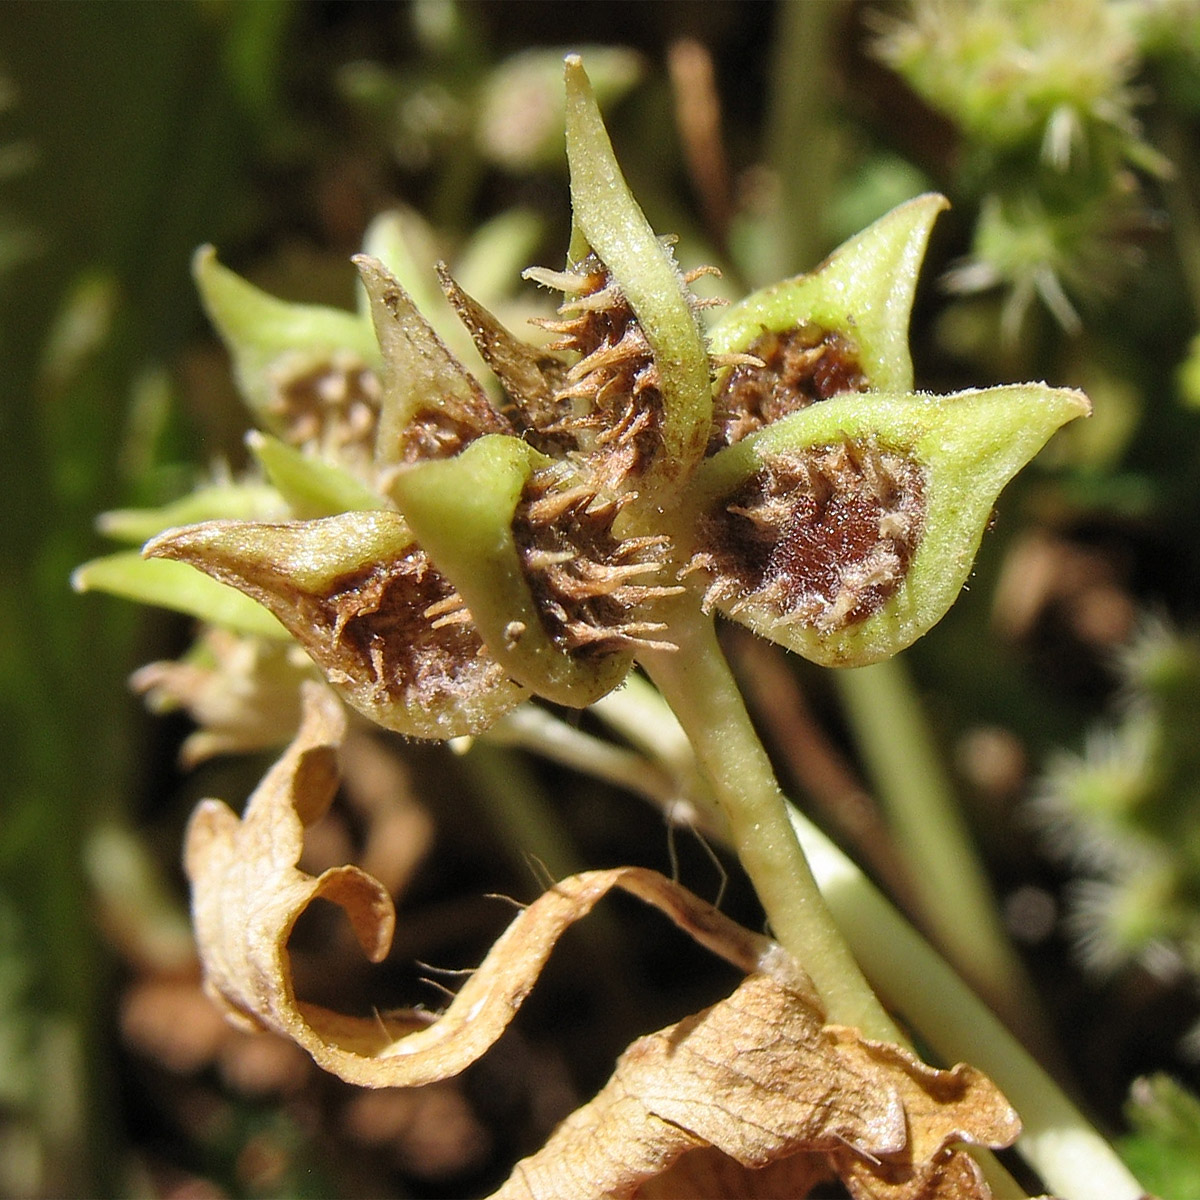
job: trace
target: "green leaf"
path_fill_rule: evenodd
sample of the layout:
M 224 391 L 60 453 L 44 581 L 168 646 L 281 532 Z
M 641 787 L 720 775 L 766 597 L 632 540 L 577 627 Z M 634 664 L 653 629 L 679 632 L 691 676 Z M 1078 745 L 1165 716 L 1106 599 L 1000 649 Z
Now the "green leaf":
M 761 634 L 825 666 L 860 666 L 890 657 L 922 635 L 944 615 L 964 585 L 998 493 L 1064 423 L 1091 410 L 1084 394 L 1033 383 L 939 397 L 919 394 L 844 394 L 781 419 L 709 458 L 697 473 L 688 496 L 696 518 L 693 565 L 707 584 L 706 603 Z
M 72 574 L 72 585 L 78 592 L 100 591 L 138 602 L 168 608 L 239 632 L 277 639 L 287 639 L 288 633 L 268 611 L 240 592 L 182 562 L 144 559 L 140 552 L 132 551 L 105 556 L 82 565 Z
M 156 509 L 121 509 L 103 513 L 97 520 L 97 527 L 103 534 L 114 539 L 139 545 L 168 528 L 213 519 L 265 520 L 282 519 L 290 515 L 285 500 L 275 488 L 262 484 L 218 484 L 203 486 L 173 502 Z

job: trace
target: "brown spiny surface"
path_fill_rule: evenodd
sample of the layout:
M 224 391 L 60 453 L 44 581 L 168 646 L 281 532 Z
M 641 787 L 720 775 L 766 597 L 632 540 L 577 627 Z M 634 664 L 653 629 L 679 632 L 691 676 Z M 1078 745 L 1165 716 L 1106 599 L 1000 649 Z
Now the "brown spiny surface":
M 583 485 L 564 486 L 553 467 L 532 476 L 514 516 L 513 533 L 535 598 L 548 631 L 566 650 L 588 654 L 603 654 L 639 644 L 661 644 L 654 640 L 664 627 L 659 623 L 639 618 L 637 609 L 646 603 L 679 591 L 678 587 L 655 584 L 655 577 L 662 571 L 666 537 L 657 536 L 619 538 L 613 534 L 613 523 L 621 506 L 619 502 L 599 499 L 594 489 Z
M 313 644 L 327 646 L 328 661 L 321 664 L 327 671 L 340 673 L 346 682 L 371 691 L 380 699 L 428 707 L 480 693 L 501 676 L 500 668 L 484 650 L 482 642 L 471 624 L 450 618 L 432 619 L 427 610 L 452 608 L 455 597 L 450 583 L 439 573 L 422 550 L 414 548 L 398 560 L 380 563 L 337 579 L 324 596 L 296 595 L 298 615 L 323 636 L 306 640 L 311 652 Z
M 738 442 L 748 434 L 787 415 L 845 391 L 864 391 L 869 383 L 857 360 L 857 348 L 839 332 L 828 332 L 815 325 L 804 323 L 787 332 L 765 332 L 747 348 L 747 354 L 761 361 L 762 365 L 742 364 L 733 367 L 715 393 L 713 429 L 708 453 Z
M 908 458 L 864 442 L 849 442 L 774 457 L 701 520 L 698 550 L 690 565 L 710 578 L 704 603 L 735 611 L 748 605 L 769 611 L 782 623 L 799 622 L 827 632 L 860 622 L 881 608 L 900 586 L 921 535 L 924 518 L 924 476 L 919 466 Z
M 538 276 L 568 293 L 557 319 L 537 322 L 559 336 L 548 350 L 573 352 L 579 356 L 555 392 L 556 408 L 564 415 L 542 432 L 571 434 L 575 447 L 589 458 L 599 485 L 617 492 L 646 469 L 661 447 L 662 399 L 659 376 L 650 345 L 630 305 L 602 262 L 591 254 L 569 273 Z

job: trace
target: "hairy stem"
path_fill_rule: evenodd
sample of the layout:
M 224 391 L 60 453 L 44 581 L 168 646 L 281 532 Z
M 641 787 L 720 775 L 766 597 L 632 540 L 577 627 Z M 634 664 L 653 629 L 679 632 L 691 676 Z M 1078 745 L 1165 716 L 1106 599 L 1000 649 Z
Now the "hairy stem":
M 798 960 L 811 977 L 827 1008 L 829 1021 L 855 1026 L 868 1037 L 897 1042 L 903 1039 L 866 982 L 820 894 L 791 823 L 784 798 L 718 644 L 712 621 L 682 604 L 670 626 L 679 648 L 671 651 L 648 651 L 639 655 L 641 663 L 679 719 L 727 821 L 730 838 L 766 912 L 774 937 Z

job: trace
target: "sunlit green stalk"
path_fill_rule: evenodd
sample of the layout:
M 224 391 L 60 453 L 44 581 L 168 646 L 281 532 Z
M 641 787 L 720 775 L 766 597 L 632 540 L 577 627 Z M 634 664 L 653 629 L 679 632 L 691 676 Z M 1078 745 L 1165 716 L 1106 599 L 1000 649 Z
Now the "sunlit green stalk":
M 963 976 L 1006 1013 L 1027 1025 L 1036 1010 L 1036 1000 L 1001 925 L 987 878 L 904 665 L 895 658 L 874 665 L 834 674 L 851 728 L 900 850 L 908 864 L 921 911 L 921 922 Z
M 986 1073 L 1016 1108 L 1025 1127 L 1017 1148 L 1054 1194 L 1065 1200 L 1141 1200 L 1144 1191 L 1111 1147 L 1034 1058 L 1017 1041 L 945 961 L 850 860 L 796 808 L 784 800 L 786 817 L 802 846 L 806 874 L 820 886 L 822 910 L 836 921 L 836 935 L 847 942 L 863 971 L 884 998 L 946 1063 L 967 1061 Z M 691 731 L 690 724 L 709 708 L 713 693 L 689 696 L 688 688 L 715 688 L 721 672 L 712 666 L 692 671 L 702 637 L 682 644 L 672 674 L 670 656 L 662 655 L 670 688 L 657 700 L 644 690 L 628 698 L 647 719 L 657 706 L 655 721 L 662 741 L 659 762 L 677 761 L 685 735 L 713 780 L 723 807 L 729 804 L 724 788 L 745 789 L 748 809 L 766 806 L 767 792 L 779 793 L 768 764 L 749 770 L 762 752 L 752 728 L 739 730 L 732 740 Z M 980 1155 L 995 1195 L 1022 1195 L 990 1156 Z M 732 697 L 723 696 L 711 715 L 733 725 Z M 677 714 L 684 728 L 673 730 L 662 700 L 673 706 L 678 698 L 683 704 Z M 711 767 L 707 754 L 728 755 L 728 762 Z M 719 654 L 712 631 L 710 653 Z M 609 705 L 622 701 L 623 693 L 609 699 Z M 657 683 L 661 676 L 647 665 Z
M 670 623 L 677 650 L 649 651 L 638 657 L 681 723 L 727 820 L 731 839 L 765 909 L 774 937 L 802 963 L 825 1002 L 830 1020 L 858 1027 L 868 1037 L 897 1042 L 902 1038 L 863 977 L 821 897 L 788 817 L 787 809 L 772 768 L 748 716 L 742 698 L 718 644 L 711 620 L 682 603 Z
M 482 737 L 492 745 L 518 747 L 641 796 L 666 811 L 679 796 L 680 786 L 674 773 L 656 765 L 650 765 L 637 750 L 623 748 L 560 720 L 547 710 L 534 705 L 523 705 L 501 718 Z

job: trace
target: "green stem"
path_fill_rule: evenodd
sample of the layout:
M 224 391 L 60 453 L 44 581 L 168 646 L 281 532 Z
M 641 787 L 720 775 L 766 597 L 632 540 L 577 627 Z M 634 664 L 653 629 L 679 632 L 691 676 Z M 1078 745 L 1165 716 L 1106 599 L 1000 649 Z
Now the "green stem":
M 1033 1057 L 1016 1040 L 927 941 L 919 935 L 851 861 L 794 807 L 789 814 L 830 908 L 864 969 L 893 1008 L 902 1013 L 945 1062 L 967 1061 L 987 1074 L 1017 1109 L 1025 1128 L 1016 1146 L 1054 1195 L 1064 1200 L 1140 1200 L 1146 1194 L 1118 1156 Z
M 1200 316 L 1200 212 L 1195 201 L 1200 176 L 1190 138 L 1184 135 L 1177 121 L 1165 122 L 1159 137 L 1164 150 L 1175 168 L 1174 178 L 1167 181 L 1164 188 L 1177 254 L 1176 258 L 1190 297 L 1194 316 Z
M 472 792 L 484 797 L 488 816 L 498 836 L 514 863 L 529 866 L 535 863 L 554 880 L 585 870 L 585 864 L 540 786 L 524 762 L 511 752 L 482 738 L 472 739 L 469 752 L 463 756 L 462 763 L 472 782 Z
M 971 1062 L 995 1082 L 1021 1115 L 1024 1131 L 1016 1147 L 1053 1193 L 1065 1200 L 1142 1200 L 1144 1191 L 1114 1151 L 1036 1060 L 1024 1049 L 935 950 L 864 875 L 861 870 L 797 810 L 785 801 L 789 820 L 802 846 L 825 903 L 870 980 L 945 1062 Z M 688 727 L 671 729 L 669 720 L 657 720 L 659 762 L 677 762 Z M 1018 1194 L 989 1155 L 983 1161 L 994 1195 Z M 651 697 L 644 693 L 634 696 L 639 712 L 652 711 Z M 687 661 L 677 663 L 675 684 L 687 685 Z M 705 683 L 703 673 L 691 677 L 694 684 Z M 692 649 L 681 641 L 680 658 Z
M 830 1021 L 857 1027 L 868 1037 L 891 1041 L 903 1039 L 869 987 L 823 901 L 789 819 L 786 804 L 719 646 L 711 620 L 681 604 L 670 627 L 678 649 L 642 653 L 639 660 L 681 722 L 726 819 L 732 841 L 766 911 L 774 937 L 804 966 L 825 1002 Z
M 678 721 L 654 686 L 639 674 L 631 671 L 622 687 L 597 701 L 590 709 L 632 746 L 644 764 L 647 759 L 663 768 L 672 781 L 672 805 L 684 800 L 692 809 L 694 825 L 728 841 L 723 813 L 710 793 L 709 787 L 698 767 L 696 755 L 680 728 Z
M 680 796 L 680 788 L 674 773 L 656 764 L 648 763 L 643 755 L 634 750 L 619 747 L 560 720 L 547 710 L 534 705 L 522 705 L 503 717 L 488 729 L 479 739 L 495 746 L 515 746 L 639 795 L 666 812 Z
M 1001 1011 L 1012 1028 L 1037 1033 L 1037 1001 L 999 920 L 993 896 L 972 838 L 943 767 L 912 683 L 900 659 L 891 659 L 872 666 L 833 673 L 857 743 L 902 854 L 909 867 L 923 925 L 958 970 Z

